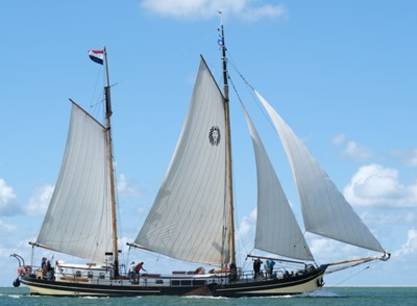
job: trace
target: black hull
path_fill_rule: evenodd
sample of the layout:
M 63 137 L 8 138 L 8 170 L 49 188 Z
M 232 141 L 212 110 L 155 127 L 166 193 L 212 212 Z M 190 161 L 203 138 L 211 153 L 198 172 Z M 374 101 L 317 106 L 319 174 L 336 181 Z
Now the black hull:
M 111 284 L 100 284 L 73 282 L 51 281 L 39 279 L 32 277 L 22 277 L 20 281 L 31 289 L 31 294 L 59 296 L 134 296 L 157 295 L 175 295 L 179 296 L 184 295 L 219 296 L 231 297 L 250 296 L 292 295 L 299 294 L 316 290 L 323 286 L 323 275 L 326 268 L 321 268 L 312 273 L 305 275 L 299 276 L 288 279 L 250 280 L 235 282 L 228 284 L 211 284 L 207 286 L 149 286 L 126 284 L 116 281 Z

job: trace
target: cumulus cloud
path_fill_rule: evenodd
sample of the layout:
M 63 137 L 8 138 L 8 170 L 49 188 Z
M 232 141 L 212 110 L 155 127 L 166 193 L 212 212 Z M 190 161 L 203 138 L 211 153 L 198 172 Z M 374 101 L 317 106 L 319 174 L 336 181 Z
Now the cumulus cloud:
M 20 207 L 15 203 L 16 195 L 14 189 L 9 185 L 8 184 L 4 179 L 0 178 L 0 215 L 12 215 L 16 214 L 20 211 Z
M 117 183 L 117 190 L 120 195 L 129 196 L 140 196 L 141 194 L 138 187 L 133 184 L 130 183 L 127 178 L 125 174 L 120 174 Z
M 306 239 L 311 251 L 315 258 L 320 262 L 333 262 L 342 259 L 352 258 L 358 256 L 364 256 L 364 250 L 350 245 L 330 239 L 321 237 L 310 233 L 306 233 Z
M 397 256 L 417 255 L 417 229 L 413 228 L 409 229 L 407 235 L 407 240 L 395 254 Z
M 287 15 L 287 10 L 285 6 L 281 4 L 262 3 L 262 2 L 255 0 L 142 0 L 141 3 L 142 7 L 146 10 L 160 15 L 166 17 L 171 17 L 181 19 L 192 19 L 196 20 L 202 18 L 207 19 L 217 15 L 220 9 L 226 16 L 230 15 L 237 16 L 243 19 L 254 21 L 264 18 L 285 18 Z
M 372 156 L 372 154 L 370 150 L 354 141 L 349 139 L 343 134 L 338 134 L 332 139 L 333 144 L 341 148 L 342 150 L 342 156 L 346 158 L 352 159 L 358 161 L 362 161 L 369 160 Z
M 397 150 L 391 153 L 395 158 L 397 158 L 405 165 L 411 167 L 417 167 L 417 149 L 411 149 L 409 150 Z
M 405 185 L 400 182 L 398 170 L 390 168 L 386 168 L 377 164 L 371 164 L 366 166 L 360 167 L 358 171 L 354 174 L 349 183 L 344 190 L 344 194 L 347 201 L 354 205 L 363 206 L 399 207 L 417 207 L 417 182 L 410 185 Z
M 30 198 L 25 210 L 27 214 L 32 215 L 44 215 L 48 207 L 50 200 L 54 190 L 54 186 L 52 185 L 45 185 L 35 190 L 34 194 Z
M 363 212 L 360 216 L 364 223 L 368 225 L 383 225 L 416 224 L 417 222 L 417 209 L 411 210 L 412 209 L 402 210 L 396 210 L 395 213 L 388 213 L 385 208 L 380 210 L 382 211 L 375 210 Z
M 237 235 L 239 239 L 245 239 L 254 229 L 256 224 L 257 214 L 257 210 L 255 207 L 249 214 L 248 216 L 244 216 L 239 224 L 237 231 Z

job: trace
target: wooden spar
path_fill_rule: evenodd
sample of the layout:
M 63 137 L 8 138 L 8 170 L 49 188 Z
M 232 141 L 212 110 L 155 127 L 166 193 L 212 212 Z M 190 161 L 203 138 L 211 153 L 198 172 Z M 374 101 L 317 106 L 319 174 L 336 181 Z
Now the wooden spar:
M 109 78 L 108 63 L 107 52 L 105 47 L 104 50 L 104 59 L 106 79 L 106 84 L 104 88 L 105 99 L 106 109 L 106 128 L 107 132 L 108 154 L 108 165 L 110 177 L 111 208 L 112 218 L 112 243 L 113 247 L 114 269 L 114 277 L 117 278 L 119 277 L 119 264 L 117 224 L 116 194 L 115 191 L 115 181 L 114 177 L 113 156 L 112 136 L 111 125 L 111 117 L 112 113 L 111 102 L 111 90 Z
M 221 20 L 220 26 L 222 59 L 224 90 L 224 102 L 225 124 L 226 159 L 226 206 L 228 213 L 226 222 L 226 226 L 228 234 L 229 250 L 230 251 L 229 264 L 236 264 L 235 239 L 234 217 L 233 190 L 232 156 L 231 137 L 229 102 L 229 92 L 228 79 L 227 60 L 225 43 L 224 28 Z M 221 12 L 219 12 L 221 19 Z
M 385 253 L 381 256 L 374 256 L 358 258 L 349 260 L 345 260 L 326 264 L 327 267 L 331 267 L 336 266 L 336 268 L 332 269 L 326 270 L 326 274 L 329 274 L 340 271 L 350 268 L 354 267 L 370 262 L 378 260 L 385 261 L 389 260 L 391 256 L 391 254 L 389 253 Z M 338 268 L 337 266 L 342 266 Z
M 331 263 L 326 264 L 329 266 L 340 265 L 351 263 L 360 262 L 367 262 L 375 260 L 379 260 L 386 261 L 391 258 L 391 254 L 387 253 L 385 253 L 381 256 L 373 256 L 358 258 L 353 259 L 349 260 L 345 260 Z

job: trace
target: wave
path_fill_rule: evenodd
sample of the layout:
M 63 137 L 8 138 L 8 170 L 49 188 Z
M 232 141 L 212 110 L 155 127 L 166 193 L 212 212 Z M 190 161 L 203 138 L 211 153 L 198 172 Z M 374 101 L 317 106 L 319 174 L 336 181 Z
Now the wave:
M 204 296 L 194 295 L 190 295 L 188 296 L 184 296 L 184 298 L 193 299 L 208 299 L 221 300 L 228 299 L 227 297 L 215 296 Z
M 91 300 L 100 299 L 107 299 L 110 297 L 106 296 L 101 297 L 95 296 L 82 296 L 79 298 L 86 299 L 93 299 Z
M 305 294 L 300 295 L 300 297 L 321 297 L 319 298 L 328 297 L 332 297 L 332 298 L 336 297 L 340 297 L 341 296 L 336 293 L 325 289 L 321 289 L 323 290 L 320 290 L 308 293 L 303 293 Z

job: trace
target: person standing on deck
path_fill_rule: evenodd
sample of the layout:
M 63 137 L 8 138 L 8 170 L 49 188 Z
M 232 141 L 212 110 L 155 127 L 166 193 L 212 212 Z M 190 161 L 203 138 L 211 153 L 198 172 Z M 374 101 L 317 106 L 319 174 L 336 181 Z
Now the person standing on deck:
M 146 272 L 147 272 L 146 269 L 143 268 L 144 262 L 142 262 L 138 263 L 135 267 L 134 272 L 135 270 L 135 275 L 137 278 L 137 282 L 139 282 L 140 276 L 140 271 L 142 271 L 142 270 Z
M 267 259 L 266 264 L 265 262 L 265 267 L 266 273 L 268 278 L 272 278 L 273 276 L 273 270 L 275 263 L 276 262 L 271 259 Z
M 256 279 L 260 273 L 260 270 L 262 262 L 259 258 L 256 258 L 253 263 L 254 277 Z

